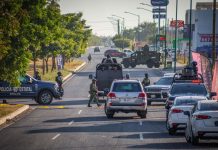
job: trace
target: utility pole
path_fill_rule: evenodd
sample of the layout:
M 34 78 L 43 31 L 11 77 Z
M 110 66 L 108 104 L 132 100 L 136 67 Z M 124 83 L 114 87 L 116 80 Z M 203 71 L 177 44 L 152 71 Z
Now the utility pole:
M 188 61 L 189 67 L 191 64 L 191 53 L 192 39 L 192 0 L 190 0 L 190 13 L 189 17 L 190 21 L 189 19 L 190 23 L 189 32 L 189 54 Z
M 216 0 L 213 0 L 213 33 L 212 48 L 212 67 L 214 68 L 215 63 L 216 59 Z
M 177 48 L 177 28 L 178 22 L 177 24 L 178 21 L 177 20 L 178 6 L 178 0 L 176 0 L 176 21 L 175 34 L 175 46 L 174 59 L 174 73 L 176 73 L 176 66 L 177 58 L 176 54 Z
M 165 57 L 164 60 L 165 58 L 164 63 L 164 68 L 166 68 L 166 64 L 167 54 L 166 56 L 167 52 L 167 5 L 166 8 L 166 14 L 165 18 L 166 16 L 165 21 L 165 55 L 164 53 Z
M 117 23 L 117 29 L 118 27 L 117 31 L 118 29 L 118 35 L 120 35 L 120 20 L 118 18 Z

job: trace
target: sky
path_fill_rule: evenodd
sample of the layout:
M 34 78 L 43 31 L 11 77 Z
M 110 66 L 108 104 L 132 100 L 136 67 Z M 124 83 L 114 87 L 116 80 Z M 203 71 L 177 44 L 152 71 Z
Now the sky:
M 92 28 L 93 33 L 99 36 L 114 36 L 117 32 L 117 28 L 113 21 L 109 19 L 112 15 L 116 15 L 125 18 L 125 26 L 127 29 L 132 28 L 138 25 L 138 18 L 135 16 L 123 12 L 127 11 L 135 14 L 140 15 L 140 22 L 153 22 L 153 16 L 151 12 L 139 9 L 136 7 L 142 7 L 146 9 L 152 10 L 152 7 L 148 6 L 144 6 L 139 3 L 151 4 L 151 0 L 59 0 L 60 5 L 62 14 L 82 12 L 83 14 L 83 19 L 87 20 L 87 24 Z M 190 0 L 178 0 L 178 20 L 185 20 L 185 14 L 186 10 L 190 8 Z M 170 20 L 176 16 L 176 0 L 169 0 L 168 10 L 167 17 Z M 211 2 L 214 0 L 193 0 L 193 9 L 197 8 L 196 7 L 196 2 Z M 120 18 L 112 17 L 118 19 Z M 163 23 L 163 20 L 160 22 Z

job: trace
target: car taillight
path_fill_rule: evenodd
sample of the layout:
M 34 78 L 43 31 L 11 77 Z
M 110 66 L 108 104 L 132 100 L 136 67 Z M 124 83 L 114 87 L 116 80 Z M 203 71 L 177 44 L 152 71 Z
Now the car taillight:
M 115 93 L 110 92 L 110 94 L 109 92 L 107 96 L 110 98 L 116 98 L 116 97 Z
M 205 115 L 196 115 L 193 117 L 197 119 L 195 120 L 199 120 L 210 119 L 211 117 L 212 116 Z
M 182 113 L 184 111 L 180 109 L 172 109 L 171 112 L 174 113 Z
M 141 92 L 140 94 L 139 92 L 138 98 L 145 98 L 146 96 L 147 95 L 143 92 Z

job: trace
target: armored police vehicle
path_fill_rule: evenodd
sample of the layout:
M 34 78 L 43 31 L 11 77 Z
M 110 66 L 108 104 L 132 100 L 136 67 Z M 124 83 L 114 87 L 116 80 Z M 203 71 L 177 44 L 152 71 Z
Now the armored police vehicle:
M 52 82 L 40 81 L 35 79 L 28 75 L 26 75 L 24 76 L 19 78 L 21 85 L 20 87 L 16 87 L 10 86 L 10 84 L 4 81 L 0 81 L 0 99 L 4 100 L 7 99 L 22 99 L 26 98 L 29 99 L 29 98 L 33 99 L 39 104 L 46 105 L 51 103 L 54 97 L 55 98 L 60 98 L 60 94 L 58 91 L 58 85 Z
M 127 68 L 131 66 L 133 68 L 137 66 L 135 65 L 139 65 L 142 64 L 147 65 L 148 68 L 153 68 L 151 67 L 159 68 L 160 66 L 160 58 L 161 54 L 159 52 L 153 51 L 149 51 L 149 47 L 146 45 L 145 45 L 142 50 L 143 51 L 137 51 L 133 53 L 128 57 L 123 58 L 122 63 L 125 68 Z
M 97 79 L 97 82 L 96 82 L 98 89 L 99 92 L 98 93 L 99 96 L 106 96 L 109 91 L 111 85 L 113 81 L 113 80 L 118 79 L 123 79 L 122 65 L 118 63 L 117 63 L 116 59 L 110 58 L 103 58 L 102 62 L 96 66 L 96 72 L 95 76 L 91 75 L 89 75 L 89 77 L 90 79 L 95 78 Z

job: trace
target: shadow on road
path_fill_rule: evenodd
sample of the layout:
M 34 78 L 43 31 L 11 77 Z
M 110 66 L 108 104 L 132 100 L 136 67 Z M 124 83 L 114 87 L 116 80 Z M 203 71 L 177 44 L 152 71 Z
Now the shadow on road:
M 138 145 L 126 147 L 131 149 L 135 148 L 146 149 L 144 148 L 153 149 L 205 149 L 216 148 L 218 147 L 218 143 L 200 143 L 200 144 L 196 146 L 192 146 L 191 144 L 188 144 L 184 142 L 177 143 L 173 142 L 175 143 L 171 143 L 167 142 L 169 143 L 152 143 L 152 144 Z

